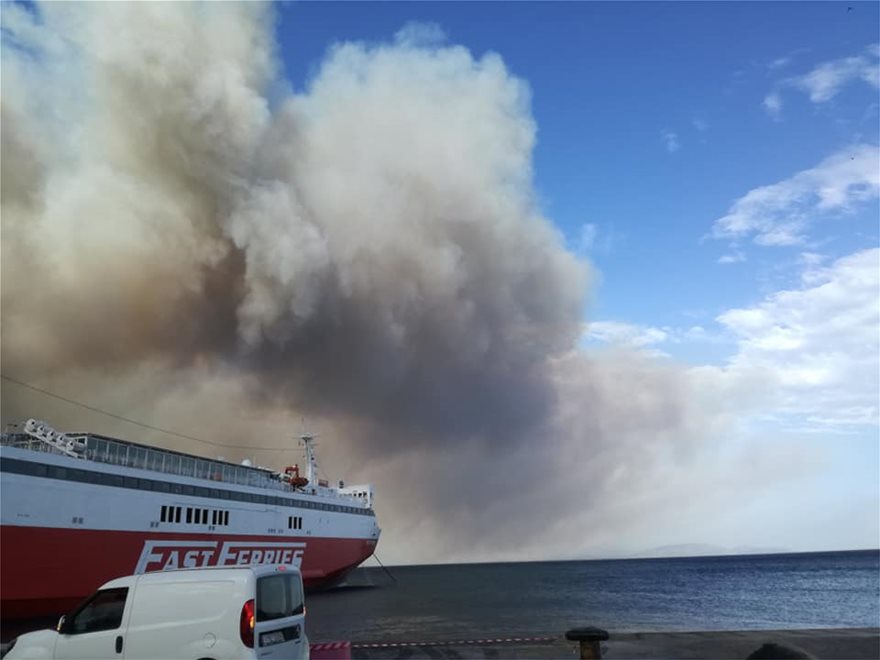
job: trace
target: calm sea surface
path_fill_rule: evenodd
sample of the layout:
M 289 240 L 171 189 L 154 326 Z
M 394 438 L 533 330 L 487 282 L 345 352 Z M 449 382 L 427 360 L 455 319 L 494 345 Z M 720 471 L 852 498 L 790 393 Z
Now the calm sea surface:
M 391 567 L 396 584 L 379 568 L 358 569 L 349 582 L 362 586 L 344 587 L 307 597 L 309 640 L 403 641 L 477 638 L 492 635 L 558 634 L 571 627 L 593 625 L 616 631 L 647 631 L 876 627 L 880 624 L 880 551 L 847 552 L 725 557 Z

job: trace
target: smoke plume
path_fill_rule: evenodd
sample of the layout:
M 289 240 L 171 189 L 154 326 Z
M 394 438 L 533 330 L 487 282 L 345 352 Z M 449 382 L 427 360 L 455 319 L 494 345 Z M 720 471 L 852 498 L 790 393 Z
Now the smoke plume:
M 377 481 L 379 513 L 392 559 L 533 557 L 540 537 L 558 539 L 557 556 L 601 546 L 635 516 L 647 494 L 663 498 L 670 475 L 697 450 L 694 440 L 725 418 L 696 398 L 681 369 L 625 354 L 589 361 L 578 349 L 590 279 L 589 266 L 571 254 L 536 202 L 531 167 L 536 135 L 527 85 L 508 71 L 500 57 L 444 44 L 432 30 L 406 29 L 386 45 L 343 43 L 330 48 L 304 92 L 294 93 L 285 85 L 277 58 L 272 8 L 258 3 L 51 3 L 34 8 L 8 4 L 3 10 L 2 109 L 2 348 L 4 373 L 80 401 L 200 437 L 252 446 L 262 463 L 274 459 L 260 447 L 282 445 L 305 416 L 325 434 L 323 460 L 351 478 Z M 144 439 L 145 432 L 3 383 L 3 419 L 39 416 L 64 427 Z M 216 454 L 216 450 L 166 436 L 156 443 Z

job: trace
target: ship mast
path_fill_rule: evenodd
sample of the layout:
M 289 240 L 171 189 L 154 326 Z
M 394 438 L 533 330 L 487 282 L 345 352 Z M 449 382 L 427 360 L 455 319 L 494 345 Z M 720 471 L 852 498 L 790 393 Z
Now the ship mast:
M 309 485 L 313 486 L 317 484 L 318 480 L 318 466 L 313 444 L 315 436 L 304 432 L 300 437 L 305 447 L 306 461 L 306 475 Z

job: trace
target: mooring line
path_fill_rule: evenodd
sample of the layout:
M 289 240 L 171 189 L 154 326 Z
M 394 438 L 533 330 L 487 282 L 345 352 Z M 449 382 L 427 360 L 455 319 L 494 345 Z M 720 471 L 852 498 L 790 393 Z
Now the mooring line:
M 384 565 L 378 557 L 376 553 L 374 552 L 373 556 L 388 576 L 396 583 L 397 581 L 395 577 L 391 573 Z

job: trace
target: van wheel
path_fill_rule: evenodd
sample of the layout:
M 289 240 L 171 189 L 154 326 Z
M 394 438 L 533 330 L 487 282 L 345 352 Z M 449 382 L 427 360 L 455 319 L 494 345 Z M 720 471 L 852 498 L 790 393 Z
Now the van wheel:
M 214 660 L 211 658 L 201 658 L 198 660 Z

